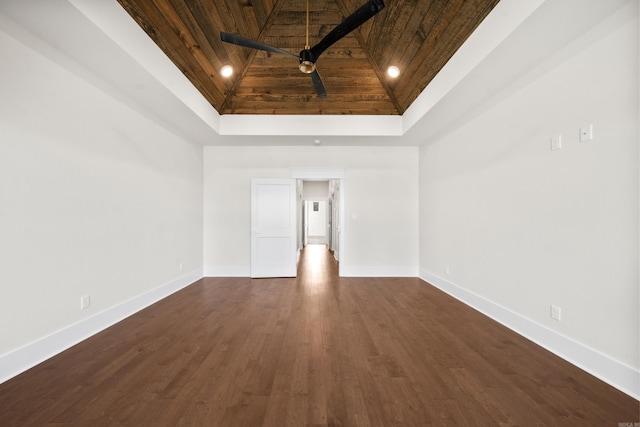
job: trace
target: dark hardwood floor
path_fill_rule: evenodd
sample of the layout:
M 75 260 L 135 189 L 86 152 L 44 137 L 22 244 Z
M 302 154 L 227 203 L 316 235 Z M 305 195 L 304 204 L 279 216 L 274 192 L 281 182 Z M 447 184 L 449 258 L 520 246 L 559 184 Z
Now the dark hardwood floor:
M 417 278 L 337 278 L 337 265 L 323 245 L 310 245 L 304 250 L 298 279 L 205 278 L 0 386 L 0 426 L 102 425 L 157 426 L 191 425 L 196 426 L 486 426 L 503 425 L 538 426 L 613 426 L 640 421 L 638 402 L 471 309 Z

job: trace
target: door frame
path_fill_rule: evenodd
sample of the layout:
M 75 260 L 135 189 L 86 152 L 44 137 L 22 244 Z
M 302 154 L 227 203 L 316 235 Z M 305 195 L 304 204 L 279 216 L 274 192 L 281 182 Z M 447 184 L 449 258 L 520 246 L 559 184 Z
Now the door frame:
M 340 187 L 339 195 L 338 230 L 338 255 L 337 259 L 338 263 L 339 276 L 341 276 L 342 266 L 346 247 L 345 242 L 346 231 L 344 211 L 345 203 L 345 170 L 342 168 L 291 168 L 291 177 L 297 180 L 304 180 L 311 181 L 315 180 L 320 181 L 338 180 Z

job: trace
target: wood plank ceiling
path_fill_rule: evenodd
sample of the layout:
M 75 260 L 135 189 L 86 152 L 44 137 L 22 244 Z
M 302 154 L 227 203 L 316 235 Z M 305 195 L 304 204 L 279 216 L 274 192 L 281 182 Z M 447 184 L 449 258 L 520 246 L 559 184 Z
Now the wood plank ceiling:
M 297 58 L 254 50 L 221 42 L 220 31 L 238 34 L 297 54 L 305 47 L 306 0 L 117 0 L 220 114 L 336 114 L 401 115 L 423 90 L 500 0 L 385 0 L 385 8 L 370 20 L 325 51 L 317 62 L 317 68 L 324 82 L 328 96 L 322 100 L 316 97 L 310 77 L 299 72 Z M 365 0 L 309 0 L 310 14 L 309 43 L 312 47 L 348 15 L 364 4 Z M 220 70 L 227 63 L 236 70 L 230 78 L 221 77 Z M 385 70 L 391 65 L 398 67 L 401 73 L 397 79 L 389 78 Z

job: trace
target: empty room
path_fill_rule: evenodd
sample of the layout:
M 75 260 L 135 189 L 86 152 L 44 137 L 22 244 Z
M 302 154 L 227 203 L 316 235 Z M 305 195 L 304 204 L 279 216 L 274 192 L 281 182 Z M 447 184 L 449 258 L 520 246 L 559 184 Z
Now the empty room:
M 640 7 L 637 0 L 110 0 L 1 0 L 0 5 L 0 375 L 0 426 L 78 425 L 309 426 L 640 426 Z

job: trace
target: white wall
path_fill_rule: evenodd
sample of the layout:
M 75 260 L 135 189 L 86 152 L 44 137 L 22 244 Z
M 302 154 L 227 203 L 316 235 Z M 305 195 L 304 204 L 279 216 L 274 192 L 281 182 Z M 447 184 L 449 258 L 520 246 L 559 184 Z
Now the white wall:
M 329 197 L 329 181 L 303 181 L 303 196 L 305 200 L 327 200 Z
M 552 331 L 554 338 L 544 343 L 553 349 L 555 337 L 612 362 L 611 366 L 621 367 L 622 377 L 604 369 L 599 372 L 577 353 L 564 355 L 614 383 L 631 394 L 638 395 L 639 343 L 639 210 L 638 2 L 629 2 L 625 7 L 584 34 L 546 64 L 537 64 L 543 71 L 528 84 L 442 137 L 425 142 L 420 152 L 420 275 L 507 316 L 513 315 L 539 331 Z M 580 127 L 593 124 L 594 140 L 580 143 L 578 137 Z M 550 137 L 562 134 L 562 150 L 550 151 Z M 550 304 L 562 307 L 561 322 L 550 319 Z
M 180 139 L 20 42 L 0 28 L 0 50 L 3 64 L 0 70 L 0 285 L 0 381 L 107 325 L 110 321 L 136 310 L 142 296 L 163 297 L 162 293 L 185 285 L 202 274 L 202 147 Z M 91 295 L 91 306 L 85 310 L 79 309 L 82 295 Z M 119 310 L 115 317 L 104 314 Z M 77 326 L 92 323 L 87 329 Z
M 293 167 L 344 168 L 345 246 L 341 258 L 342 275 L 416 275 L 418 258 L 418 149 L 414 147 L 311 147 L 205 147 L 204 176 L 205 211 L 204 228 L 204 259 L 205 275 L 247 275 L 250 263 L 250 178 L 289 178 Z

